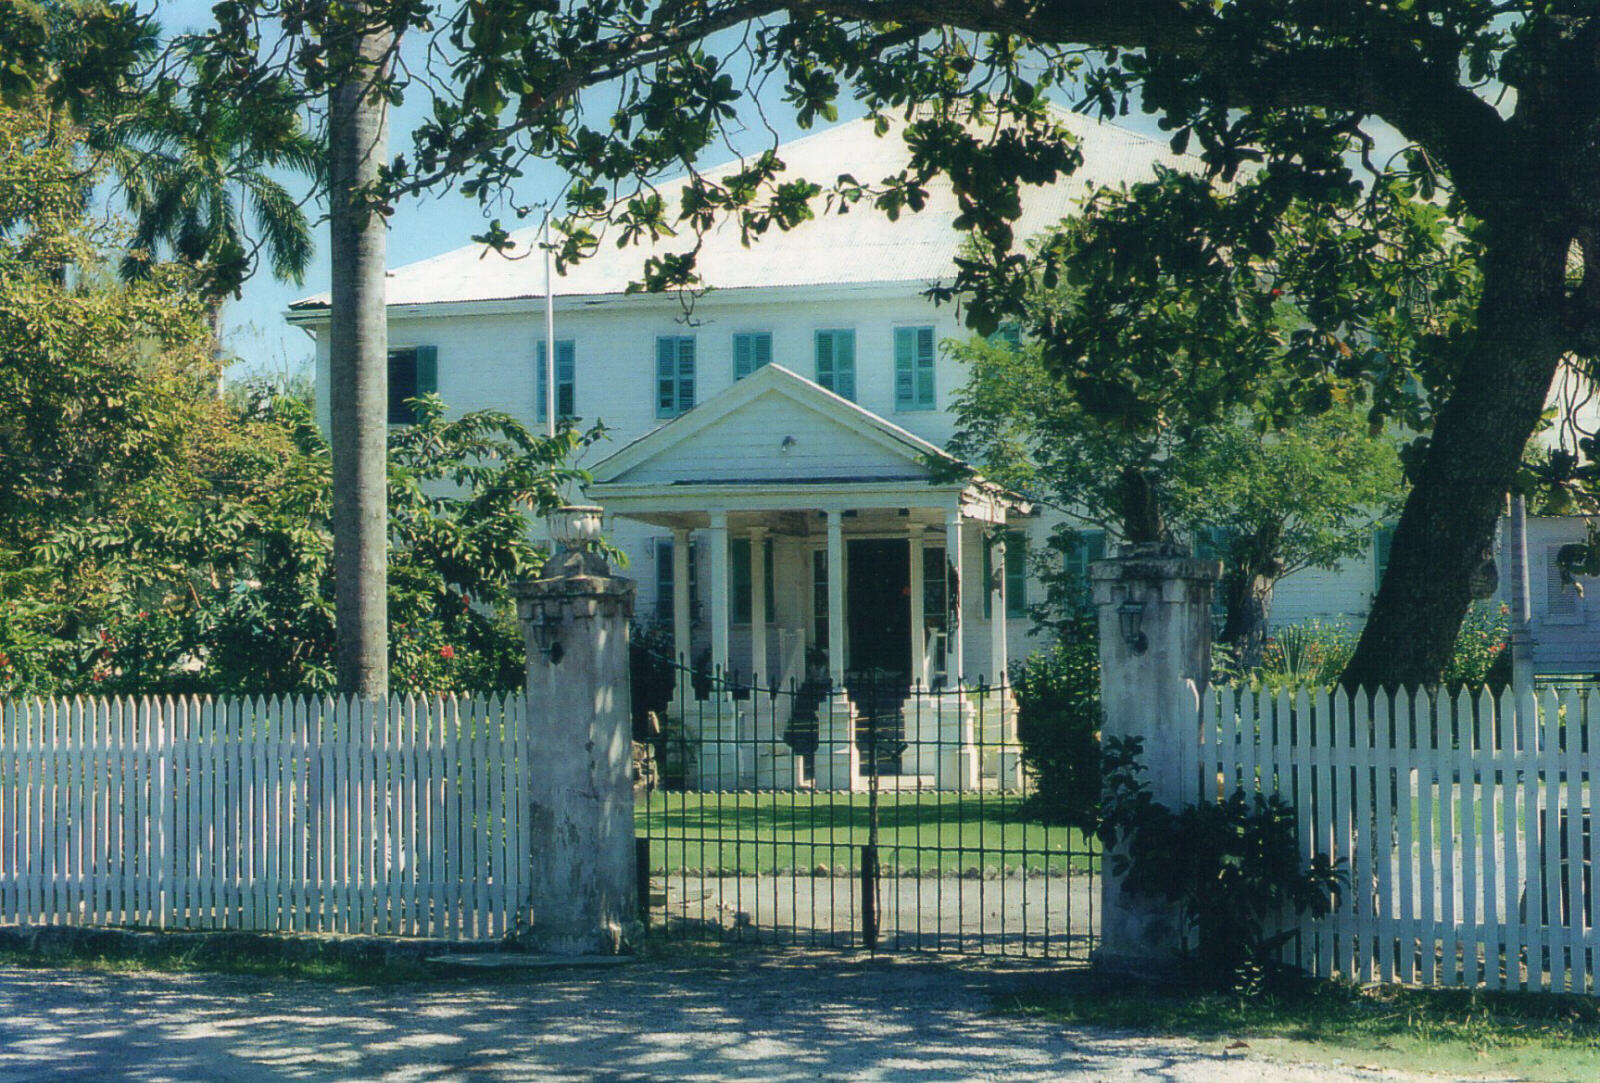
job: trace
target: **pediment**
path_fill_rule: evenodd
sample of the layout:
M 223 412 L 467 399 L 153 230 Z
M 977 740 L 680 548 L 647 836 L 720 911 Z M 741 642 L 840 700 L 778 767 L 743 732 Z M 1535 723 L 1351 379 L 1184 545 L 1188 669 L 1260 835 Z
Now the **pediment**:
M 931 479 L 930 457 L 949 458 L 940 449 L 860 407 L 777 365 L 768 366 L 603 460 L 592 472 L 596 485 L 683 485 L 729 483 L 803 484 L 898 481 L 927 484 Z

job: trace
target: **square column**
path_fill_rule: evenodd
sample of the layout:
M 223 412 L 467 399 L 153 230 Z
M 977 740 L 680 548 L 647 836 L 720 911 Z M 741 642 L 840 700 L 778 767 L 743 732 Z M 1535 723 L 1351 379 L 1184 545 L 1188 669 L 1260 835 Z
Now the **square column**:
M 992 688 L 1001 688 L 1006 682 L 1008 661 L 1007 626 L 1008 622 L 1006 590 L 1006 542 L 1004 529 L 996 529 L 988 552 L 990 588 L 990 624 L 991 666 L 990 683 Z
M 909 573 L 911 648 L 910 654 L 912 686 L 926 689 L 928 681 L 926 651 L 926 636 L 924 604 L 925 600 L 923 539 L 924 533 L 921 524 L 913 524 L 909 529 Z
M 731 592 L 728 521 L 726 510 L 712 510 L 709 514 L 710 523 L 708 539 L 711 551 L 710 569 L 711 581 L 711 662 L 713 675 L 726 677 L 729 668 L 730 650 L 730 614 Z
M 678 687 L 677 702 L 681 707 L 693 699 L 692 685 L 687 676 L 688 668 L 692 663 L 692 623 L 690 587 L 691 530 L 680 528 L 673 531 L 673 647 L 674 661 L 678 668 Z
M 769 687 L 773 684 L 767 654 L 766 570 L 765 539 L 767 530 L 763 527 L 754 527 L 749 531 L 751 594 L 751 636 L 752 680 L 759 680 Z
M 827 557 L 828 579 L 828 644 L 829 674 L 834 692 L 842 694 L 845 682 L 845 625 L 844 548 L 842 533 L 842 510 L 827 510 Z
M 962 517 L 959 507 L 946 514 L 946 555 L 954 588 L 947 591 L 947 678 L 952 688 L 960 687 L 965 678 L 964 623 L 962 619 L 963 598 L 962 581 Z

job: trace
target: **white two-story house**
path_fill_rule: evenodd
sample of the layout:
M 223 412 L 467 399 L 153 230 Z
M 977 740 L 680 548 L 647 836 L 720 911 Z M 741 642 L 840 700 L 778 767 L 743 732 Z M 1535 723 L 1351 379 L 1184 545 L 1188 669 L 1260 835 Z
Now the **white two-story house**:
M 950 276 L 964 236 L 951 227 L 957 210 L 946 183 L 935 181 L 927 209 L 892 221 L 870 208 L 828 214 L 746 246 L 731 223 L 705 237 L 697 261 L 707 290 L 691 298 L 627 292 L 649 254 L 689 249 L 692 237 L 621 249 L 608 242 L 553 284 L 557 412 L 610 427 L 613 437 L 584 463 L 594 478 L 583 497 L 604 507 L 610 536 L 630 557 L 641 617 L 671 630 L 675 651 L 686 660 L 779 686 L 821 681 L 832 693 L 815 762 L 792 768 L 819 785 L 853 786 L 857 768 L 842 740 L 830 767 L 826 719 L 848 726 L 850 684 L 862 673 L 900 686 L 907 701 L 989 683 L 1032 647 L 1026 610 L 1039 588 L 1027 575 L 1027 555 L 1054 525 L 1049 516 L 972 474 L 951 482 L 934 466 L 955 426 L 948 404 L 965 375 L 940 344 L 967 334 L 953 308 L 930 303 L 927 287 Z M 511 260 L 471 245 L 391 272 L 388 282 L 391 422 L 407 421 L 406 397 L 436 390 L 452 412 L 491 407 L 544 423 L 544 272 L 540 259 Z M 1161 142 L 1078 116 L 1063 116 L 1082 142 L 1085 165 L 1068 181 L 1028 192 L 1018 236 L 1028 236 L 1071 214 L 1090 189 L 1148 179 L 1157 162 L 1195 169 Z M 866 181 L 896 173 L 906 160 L 903 142 L 860 121 L 841 124 L 779 148 L 791 175 L 827 183 L 843 172 Z M 1306 573 L 1281 584 L 1276 619 L 1365 612 L 1376 583 L 1378 548 L 1337 574 Z M 1010 752 L 907 767 L 944 785 L 1009 784 Z M 318 405 L 327 403 L 327 298 L 297 301 L 287 318 L 316 335 Z M 536 230 L 516 236 L 519 251 L 537 250 Z M 1092 534 L 1081 560 L 1104 551 Z M 1012 742 L 1002 725 L 994 747 Z

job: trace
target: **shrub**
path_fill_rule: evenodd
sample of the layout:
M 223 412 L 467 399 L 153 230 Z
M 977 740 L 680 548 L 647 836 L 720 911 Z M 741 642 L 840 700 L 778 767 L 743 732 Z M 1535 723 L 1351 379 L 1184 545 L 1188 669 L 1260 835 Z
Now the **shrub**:
M 1294 807 L 1275 795 L 1249 794 L 1239 788 L 1222 803 L 1202 802 L 1175 811 L 1153 800 L 1140 775 L 1141 738 L 1106 742 L 1103 811 L 1097 832 L 1126 893 L 1155 898 L 1179 906 L 1187 934 L 1184 947 L 1196 981 L 1250 991 L 1281 984 L 1292 972 L 1280 962 L 1281 950 L 1297 931 L 1278 927 L 1287 912 L 1320 917 L 1330 912 L 1346 877 L 1325 854 L 1316 854 L 1308 865 L 1301 858 Z
M 1443 675 L 1445 685 L 1476 687 L 1501 681 L 1509 682 L 1509 670 L 1502 677 L 1499 671 L 1509 662 L 1509 606 L 1475 601 L 1465 616 L 1449 663 Z
M 1100 795 L 1100 736 L 1101 714 L 1097 644 L 1091 636 L 1061 637 L 1046 650 L 1035 652 L 1012 666 L 1011 678 L 1018 709 L 1018 734 L 1034 789 L 1025 806 L 1030 814 L 1048 822 L 1070 824 L 1090 831 L 1096 820 Z
M 1344 670 L 1354 650 L 1356 639 L 1354 631 L 1347 625 L 1314 618 L 1274 629 L 1264 645 L 1262 664 L 1255 677 L 1269 686 L 1324 687 L 1331 685 Z

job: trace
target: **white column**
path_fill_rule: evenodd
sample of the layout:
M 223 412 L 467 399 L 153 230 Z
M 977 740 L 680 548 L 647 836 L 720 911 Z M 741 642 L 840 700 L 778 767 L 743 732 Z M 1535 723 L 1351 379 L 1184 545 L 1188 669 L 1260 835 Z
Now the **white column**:
M 713 510 L 709 513 L 710 525 L 707 539 L 711 550 L 710 569 L 711 581 L 711 661 L 713 673 L 726 674 L 729 668 L 730 648 L 730 599 L 729 536 L 726 510 Z
M 842 532 L 842 510 L 826 510 L 827 522 L 828 613 L 828 643 L 829 673 L 835 692 L 842 692 L 844 688 L 845 664 L 845 628 L 844 547 Z
M 673 651 L 676 662 L 683 666 L 692 665 L 691 648 L 692 621 L 690 588 L 692 532 L 685 528 L 678 528 L 673 530 Z
M 962 581 L 962 520 L 959 508 L 946 513 L 946 556 L 948 564 L 954 571 L 955 590 L 947 592 L 948 605 L 946 658 L 947 680 L 951 687 L 958 687 L 965 678 L 964 629 L 961 613 L 964 603 L 964 585 Z
M 751 617 L 752 677 L 760 680 L 770 688 L 774 680 L 767 659 L 767 622 L 765 582 L 766 578 L 765 528 L 757 526 L 750 530 Z
M 1008 661 L 1007 647 L 1006 574 L 1006 541 L 1003 529 L 997 529 L 989 553 L 990 580 L 991 584 L 990 601 L 991 686 L 998 687 L 1004 683 Z
M 909 528 L 909 573 L 911 649 L 910 654 L 913 687 L 920 683 L 925 691 L 927 682 L 926 663 L 926 638 L 924 604 L 923 548 L 924 529 L 921 523 L 912 523 Z

